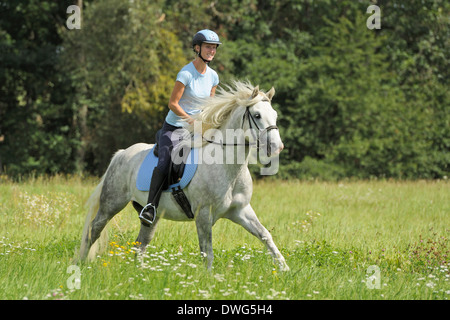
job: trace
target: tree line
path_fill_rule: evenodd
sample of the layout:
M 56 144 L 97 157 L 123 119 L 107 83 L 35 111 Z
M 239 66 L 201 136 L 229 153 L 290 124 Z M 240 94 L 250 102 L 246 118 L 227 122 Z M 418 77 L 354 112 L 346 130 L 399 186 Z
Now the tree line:
M 222 85 L 236 79 L 249 81 L 265 90 L 275 87 L 274 108 L 278 111 L 280 132 L 286 147 L 281 154 L 278 177 L 337 179 L 348 177 L 367 178 L 435 179 L 448 176 L 450 159 L 450 121 L 449 76 L 450 2 L 442 0 L 381 1 L 281 0 L 164 1 L 160 0 L 74 0 L 70 1 L 30 0 L 10 0 L 0 4 L 0 171 L 14 178 L 30 174 L 83 173 L 102 175 L 115 150 L 140 142 L 151 143 L 167 112 L 167 105 L 177 72 L 194 57 L 191 47 L 191 40 L 196 31 L 206 28 L 216 31 L 223 42 L 211 66 L 218 72 Z M 368 7 L 374 3 L 380 8 L 380 29 L 367 28 Z M 70 29 L 67 8 L 77 4 L 81 14 L 80 29 Z

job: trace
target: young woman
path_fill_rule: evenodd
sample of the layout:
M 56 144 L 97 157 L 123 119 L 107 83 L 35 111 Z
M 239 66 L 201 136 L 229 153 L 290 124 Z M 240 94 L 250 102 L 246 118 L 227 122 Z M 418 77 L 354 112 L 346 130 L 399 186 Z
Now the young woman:
M 158 163 L 153 172 L 152 176 L 147 204 L 140 213 L 139 218 L 144 225 L 149 225 L 154 221 L 159 200 L 169 170 L 171 154 L 174 144 L 171 138 L 173 131 L 182 127 L 187 123 L 192 124 L 193 122 L 191 115 L 200 112 L 195 103 L 196 98 L 205 98 L 209 96 L 214 96 L 219 80 L 217 73 L 207 65 L 214 59 L 218 47 L 221 43 L 217 34 L 211 30 L 205 29 L 195 34 L 192 43 L 193 49 L 196 54 L 195 60 L 183 67 L 177 76 L 175 84 L 169 103 L 169 110 L 162 128 L 160 137 L 158 142 L 159 146 L 158 153 Z

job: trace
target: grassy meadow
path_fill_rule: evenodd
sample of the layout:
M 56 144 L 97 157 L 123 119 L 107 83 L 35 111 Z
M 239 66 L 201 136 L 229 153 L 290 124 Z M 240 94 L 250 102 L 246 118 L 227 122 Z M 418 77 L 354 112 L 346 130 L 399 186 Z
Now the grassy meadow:
M 263 245 L 241 227 L 226 220 L 219 220 L 212 231 L 215 256 L 212 272 L 205 271 L 199 252 L 195 224 L 162 220 L 146 254 L 136 257 L 133 247 L 139 228 L 139 220 L 131 204 L 109 224 L 109 242 L 107 251 L 92 262 L 79 264 L 74 270 L 70 268 L 74 253 L 79 244 L 86 213 L 84 204 L 95 187 L 96 180 L 76 177 L 36 178 L 18 184 L 0 176 L 0 299 L 38 299 L 231 299 L 272 300 L 372 299 L 391 300 L 404 299 L 447 300 L 450 296 L 449 245 L 450 225 L 450 184 L 446 181 L 354 181 L 342 182 L 262 181 L 255 182 L 252 204 L 260 220 L 269 230 L 292 271 L 284 273 L 277 270 Z

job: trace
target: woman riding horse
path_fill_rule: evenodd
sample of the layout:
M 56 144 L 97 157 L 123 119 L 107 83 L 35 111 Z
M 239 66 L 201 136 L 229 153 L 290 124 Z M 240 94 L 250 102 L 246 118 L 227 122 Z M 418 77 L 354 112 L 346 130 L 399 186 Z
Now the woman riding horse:
M 147 226 L 153 223 L 156 216 L 156 211 L 165 181 L 168 175 L 169 170 L 171 153 L 177 141 L 172 140 L 172 134 L 175 130 L 183 127 L 186 123 L 191 124 L 194 122 L 190 116 L 200 112 L 194 101 L 199 98 L 206 98 L 214 95 L 219 82 L 219 78 L 216 72 L 207 65 L 214 59 L 217 48 L 221 43 L 217 34 L 210 30 L 204 29 L 195 34 L 192 43 L 193 49 L 196 54 L 196 59 L 183 67 L 177 76 L 175 84 L 169 103 L 169 111 L 166 117 L 163 125 L 158 143 L 159 147 L 158 152 L 158 163 L 153 172 L 151 180 L 147 204 L 142 210 L 139 215 L 141 222 Z

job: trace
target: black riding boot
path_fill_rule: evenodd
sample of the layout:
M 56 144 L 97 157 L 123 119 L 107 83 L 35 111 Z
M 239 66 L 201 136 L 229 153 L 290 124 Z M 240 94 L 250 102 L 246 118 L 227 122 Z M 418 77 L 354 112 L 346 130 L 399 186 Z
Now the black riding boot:
M 156 167 L 155 166 L 152 176 L 150 186 L 149 194 L 147 204 L 142 210 L 139 215 L 142 224 L 146 226 L 150 226 L 154 222 L 156 215 L 156 209 L 159 203 L 160 197 L 165 186 L 167 178 L 167 175 L 165 174 Z

